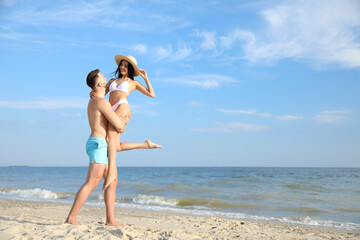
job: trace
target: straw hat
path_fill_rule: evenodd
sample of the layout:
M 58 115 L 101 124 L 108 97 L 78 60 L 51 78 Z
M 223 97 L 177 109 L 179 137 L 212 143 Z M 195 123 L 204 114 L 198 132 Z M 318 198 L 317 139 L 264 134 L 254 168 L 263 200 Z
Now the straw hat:
M 137 61 L 133 56 L 129 55 L 126 56 L 122 55 L 116 55 L 115 57 L 115 61 L 117 64 L 118 67 L 122 59 L 127 61 L 133 66 L 134 70 L 134 76 L 138 76 L 139 74 L 139 69 L 137 65 Z

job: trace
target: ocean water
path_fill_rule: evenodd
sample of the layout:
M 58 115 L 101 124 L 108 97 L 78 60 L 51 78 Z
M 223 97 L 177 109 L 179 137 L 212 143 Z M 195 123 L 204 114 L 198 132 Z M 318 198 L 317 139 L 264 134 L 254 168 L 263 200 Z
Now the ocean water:
M 127 208 L 148 209 L 158 211 L 167 211 L 188 213 L 209 216 L 218 216 L 230 218 L 270 221 L 321 227 L 360 230 L 360 168 L 285 168 L 197 167 L 118 167 L 119 178 L 117 192 L 116 207 Z M 85 181 L 87 173 L 87 167 L 0 167 L 0 198 L 28 200 L 72 202 L 77 191 Z M 86 204 L 103 206 L 102 180 L 99 185 L 91 194 Z

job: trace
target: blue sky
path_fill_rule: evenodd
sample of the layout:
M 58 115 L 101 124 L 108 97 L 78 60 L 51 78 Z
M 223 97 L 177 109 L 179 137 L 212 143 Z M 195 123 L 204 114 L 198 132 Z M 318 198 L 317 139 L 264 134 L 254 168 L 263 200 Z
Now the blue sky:
M 360 167 L 360 5 L 360 1 L 186 1 L 159 0 L 141 1 L 114 1 L 108 0 L 86 1 L 33 1 L 1 0 L 0 5 L 0 56 L 2 93 L 0 97 L 0 166 L 17 165 L 44 166 L 87 166 L 88 160 L 85 151 L 85 143 L 90 132 L 87 121 L 86 108 L 90 89 L 86 85 L 86 74 L 97 67 L 109 80 L 116 67 L 113 57 L 117 54 L 132 55 L 137 59 L 139 67 L 146 70 L 157 96 L 151 99 L 135 91 L 128 97 L 133 115 L 121 140 L 129 142 L 150 139 L 164 146 L 162 150 L 138 150 L 119 153 L 117 159 L 118 166 L 260 166 L 303 167 Z

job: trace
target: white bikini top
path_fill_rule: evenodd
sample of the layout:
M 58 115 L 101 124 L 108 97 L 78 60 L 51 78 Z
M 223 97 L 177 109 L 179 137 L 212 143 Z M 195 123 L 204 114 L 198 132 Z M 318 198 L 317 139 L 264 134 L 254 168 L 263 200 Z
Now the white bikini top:
M 110 94 L 113 91 L 122 91 L 126 93 L 127 95 L 128 93 L 129 85 L 129 81 L 127 80 L 121 83 L 117 86 L 116 84 L 116 80 L 115 80 L 110 84 L 109 89 Z

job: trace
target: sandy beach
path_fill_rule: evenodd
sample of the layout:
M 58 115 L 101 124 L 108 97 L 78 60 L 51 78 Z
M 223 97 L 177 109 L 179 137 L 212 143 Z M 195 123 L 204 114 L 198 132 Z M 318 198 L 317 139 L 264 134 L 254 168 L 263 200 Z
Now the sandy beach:
M 0 239 L 118 239 L 360 239 L 360 232 L 344 230 L 305 227 L 274 223 L 227 219 L 175 213 L 128 209 L 114 209 L 117 219 L 127 224 L 127 227 L 105 227 L 105 208 L 85 205 L 80 212 L 78 218 L 82 225 L 76 226 L 63 223 L 72 205 L 63 203 L 22 201 L 16 200 L 0 199 L 1 214 L 0 219 Z

